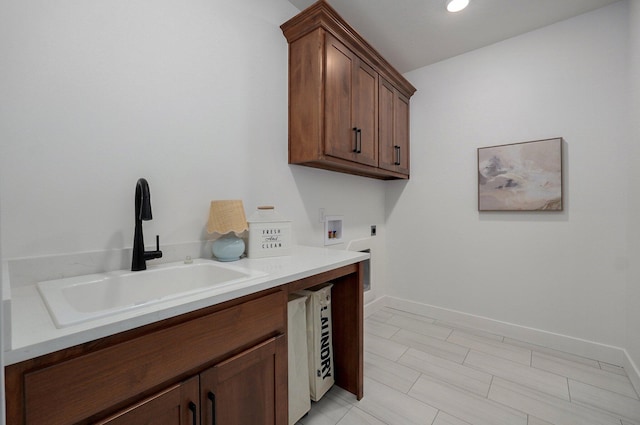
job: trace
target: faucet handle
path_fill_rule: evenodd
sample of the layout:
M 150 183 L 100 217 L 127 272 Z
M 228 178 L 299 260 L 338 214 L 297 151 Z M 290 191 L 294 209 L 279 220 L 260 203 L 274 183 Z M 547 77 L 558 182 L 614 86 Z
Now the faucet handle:
M 144 259 L 147 260 L 162 258 L 163 254 L 161 250 L 160 251 L 159 239 L 159 235 L 156 235 L 156 250 L 154 251 L 144 251 Z

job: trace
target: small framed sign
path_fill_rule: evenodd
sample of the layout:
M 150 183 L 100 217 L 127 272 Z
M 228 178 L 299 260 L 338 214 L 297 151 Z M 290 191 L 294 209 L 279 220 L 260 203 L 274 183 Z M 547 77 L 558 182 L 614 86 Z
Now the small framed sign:
M 291 231 L 291 221 L 285 219 L 276 212 L 272 206 L 265 206 L 263 207 L 258 207 L 258 211 L 251 216 L 247 221 L 249 226 L 249 241 L 247 254 L 249 258 L 258 258 L 291 255 L 292 236 Z

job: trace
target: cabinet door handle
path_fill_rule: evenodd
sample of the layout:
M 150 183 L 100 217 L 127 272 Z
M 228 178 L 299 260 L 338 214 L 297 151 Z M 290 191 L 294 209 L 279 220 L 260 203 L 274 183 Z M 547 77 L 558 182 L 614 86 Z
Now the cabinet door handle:
M 215 395 L 213 392 L 209 391 L 207 395 L 208 398 L 211 402 L 211 416 L 212 418 L 211 423 L 212 425 L 216 425 L 216 406 Z
M 197 425 L 197 407 L 195 403 L 193 402 L 189 402 L 188 407 L 190 411 L 191 409 L 192 415 L 192 421 L 193 425 Z
M 362 131 L 359 127 L 357 130 L 357 134 L 356 153 L 361 153 L 362 143 Z
M 358 129 L 357 127 L 353 127 L 354 135 L 354 147 L 353 151 L 354 153 L 358 153 Z
M 401 163 L 401 159 L 400 161 L 401 156 L 400 151 L 401 147 L 395 144 L 394 149 L 396 155 L 396 159 L 394 163 L 394 165 L 400 165 Z

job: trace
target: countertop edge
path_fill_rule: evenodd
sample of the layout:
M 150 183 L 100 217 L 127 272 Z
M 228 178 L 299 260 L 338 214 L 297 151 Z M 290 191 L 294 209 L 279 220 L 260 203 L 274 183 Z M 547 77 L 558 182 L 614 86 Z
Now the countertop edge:
M 138 311 L 125 313 L 62 329 L 56 329 L 34 285 L 22 287 L 13 291 L 12 301 L 22 307 L 33 308 L 40 321 L 35 320 L 30 325 L 28 320 L 18 317 L 17 308 L 13 308 L 11 320 L 10 344 L 6 344 L 4 355 L 4 366 L 10 365 L 102 338 L 177 316 L 195 311 L 286 284 L 315 275 L 360 262 L 369 258 L 369 254 L 360 252 L 308 247 L 298 247 L 291 256 L 260 259 L 242 259 L 236 263 L 243 267 L 269 272 L 266 277 L 255 280 L 251 284 L 220 294 L 211 295 L 206 293 L 148 307 Z M 20 335 L 29 334 L 32 338 L 21 342 Z M 44 313 L 49 322 L 45 322 Z

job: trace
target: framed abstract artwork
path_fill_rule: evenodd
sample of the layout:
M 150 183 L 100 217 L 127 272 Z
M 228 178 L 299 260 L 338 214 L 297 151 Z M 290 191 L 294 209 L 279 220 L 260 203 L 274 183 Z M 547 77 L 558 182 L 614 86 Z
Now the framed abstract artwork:
M 563 211 L 562 138 L 553 138 L 544 140 L 478 148 L 478 211 Z

